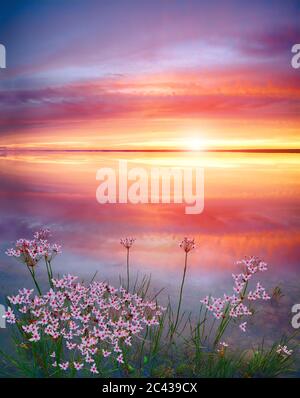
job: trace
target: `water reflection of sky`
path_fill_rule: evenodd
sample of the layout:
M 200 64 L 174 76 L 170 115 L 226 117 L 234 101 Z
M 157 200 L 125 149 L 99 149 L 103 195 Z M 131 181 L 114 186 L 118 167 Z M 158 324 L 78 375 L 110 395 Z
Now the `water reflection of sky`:
M 200 298 L 211 292 L 215 296 L 231 288 L 231 273 L 237 270 L 234 261 L 246 255 L 257 255 L 263 257 L 270 265 L 270 271 L 263 275 L 262 281 L 269 289 L 279 284 L 285 294 L 280 305 L 268 302 L 264 307 L 263 316 L 257 315 L 255 325 L 249 328 L 256 335 L 265 335 L 268 340 L 285 332 L 290 332 L 291 305 L 300 300 L 299 287 L 299 246 L 300 234 L 299 191 L 299 156 L 290 154 L 158 154 L 44 153 L 2 153 L 0 174 L 1 230 L 1 266 L 0 273 L 1 303 L 6 295 L 23 286 L 30 286 L 31 282 L 23 266 L 5 256 L 3 251 L 18 237 L 30 237 L 34 230 L 43 225 L 51 227 L 57 241 L 63 244 L 63 254 L 55 260 L 55 271 L 61 273 L 75 273 L 88 280 L 98 270 L 98 277 L 117 284 L 125 269 L 125 253 L 119 242 L 120 237 L 135 236 L 137 240 L 132 249 L 131 265 L 132 275 L 152 274 L 152 294 L 162 288 L 161 301 L 166 302 L 168 294 L 175 303 L 183 266 L 183 253 L 178 247 L 178 243 L 184 235 L 196 237 L 197 248 L 190 256 L 185 290 L 184 305 L 186 310 L 197 313 Z M 184 205 L 101 205 L 96 201 L 95 194 L 98 183 L 95 178 L 97 169 L 101 167 L 116 167 L 117 159 L 129 157 L 129 164 L 142 165 L 147 168 L 153 165 L 178 166 L 200 166 L 205 168 L 205 211 L 199 215 L 185 215 Z M 37 271 L 41 279 L 46 280 L 42 264 Z M 264 321 L 267 314 L 269 322 Z

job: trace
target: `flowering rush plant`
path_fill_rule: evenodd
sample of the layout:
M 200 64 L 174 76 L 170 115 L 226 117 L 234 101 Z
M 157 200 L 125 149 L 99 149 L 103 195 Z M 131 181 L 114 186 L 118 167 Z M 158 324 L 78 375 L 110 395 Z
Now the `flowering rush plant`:
M 215 342 L 215 346 L 217 344 L 224 333 L 228 325 L 231 320 L 243 320 L 239 325 L 239 327 L 242 332 L 246 332 L 247 321 L 245 321 L 243 317 L 248 317 L 254 314 L 253 310 L 249 307 L 251 302 L 259 300 L 270 300 L 271 298 L 259 281 L 253 290 L 248 291 L 249 283 L 255 274 L 267 271 L 267 264 L 257 257 L 249 257 L 237 262 L 242 268 L 243 272 L 236 274 L 232 274 L 233 281 L 234 281 L 232 294 L 224 294 L 223 297 L 218 297 L 218 298 L 207 296 L 203 299 L 199 301 L 206 306 L 207 311 L 212 313 L 215 318 L 221 321 Z
M 48 340 L 50 345 L 54 346 L 53 352 L 49 353 L 53 368 L 57 368 L 66 371 L 70 369 L 80 370 L 86 369 L 95 374 L 99 374 L 99 368 L 105 358 L 111 357 L 120 364 L 124 364 L 123 349 L 132 345 L 132 338 L 140 333 L 148 326 L 157 325 L 163 309 L 154 302 L 144 301 L 136 294 L 130 294 L 122 287 L 117 289 L 103 282 L 93 282 L 87 287 L 77 281 L 75 276 L 68 275 L 60 279 L 53 279 L 54 289 L 50 289 L 44 296 L 33 296 L 33 290 L 21 289 L 17 296 L 7 297 L 14 309 L 9 308 L 5 315 L 8 323 L 17 324 L 21 329 L 26 342 L 35 343 L 43 339 Z
M 22 239 L 18 239 L 15 243 L 14 247 L 7 249 L 6 252 L 7 255 L 15 258 L 29 267 L 35 267 L 43 257 L 46 261 L 51 261 L 57 254 L 61 253 L 61 246 L 56 243 L 52 244 L 47 240 L 51 235 L 50 230 L 45 228 L 35 232 L 32 240 Z
M 103 361 L 111 360 L 118 364 L 125 364 L 124 352 L 132 345 L 132 339 L 149 327 L 157 325 L 164 309 L 155 302 L 144 300 L 136 294 L 132 294 L 122 287 L 117 289 L 107 283 L 93 281 L 87 286 L 79 282 L 77 276 L 67 275 L 60 279 L 53 278 L 51 263 L 56 254 L 61 253 L 61 246 L 49 243 L 50 232 L 47 228 L 34 233 L 34 240 L 20 239 L 15 243 L 15 247 L 7 250 L 6 254 L 19 260 L 28 267 L 39 294 L 34 296 L 34 290 L 20 289 L 17 295 L 8 297 L 9 306 L 5 314 L 7 323 L 16 325 L 21 335 L 22 341 L 21 346 L 31 348 L 35 361 L 49 374 L 54 375 L 58 372 L 65 371 L 87 371 L 93 374 L 99 374 L 103 366 Z M 43 295 L 36 279 L 34 269 L 41 259 L 45 260 L 49 279 L 50 289 Z M 44 351 L 42 356 L 35 353 L 38 351 Z M 39 345 L 36 351 L 33 345 Z M 53 369 L 52 373 L 47 370 Z
M 35 272 L 35 268 L 40 261 L 44 259 L 48 276 L 49 283 L 53 288 L 52 283 L 53 274 L 52 267 L 52 261 L 56 255 L 61 253 L 61 246 L 56 243 L 50 243 L 49 239 L 51 235 L 49 228 L 44 228 L 36 232 L 35 232 L 32 240 L 24 239 L 19 239 L 15 242 L 14 247 L 7 249 L 5 253 L 10 257 L 14 257 L 16 259 L 20 262 L 27 266 L 35 285 L 40 295 L 41 295 L 41 289 L 36 278 Z

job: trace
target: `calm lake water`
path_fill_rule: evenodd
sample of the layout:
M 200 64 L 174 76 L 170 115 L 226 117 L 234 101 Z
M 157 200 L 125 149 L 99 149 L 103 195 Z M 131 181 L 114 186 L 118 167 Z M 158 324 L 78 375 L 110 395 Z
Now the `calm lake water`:
M 0 209 L 1 213 L 0 282 L 0 302 L 4 302 L 4 296 L 24 286 L 31 287 L 31 281 L 24 267 L 3 253 L 19 237 L 30 237 L 35 230 L 42 226 L 49 226 L 53 233 L 53 240 L 63 245 L 63 253 L 55 259 L 54 270 L 60 273 L 74 273 L 88 280 L 98 271 L 97 278 L 108 280 L 117 286 L 120 274 L 125 276 L 125 249 L 119 244 L 120 237 L 133 236 L 136 240 L 131 252 L 131 267 L 132 277 L 152 274 L 152 294 L 164 287 L 160 296 L 163 304 L 169 295 L 176 304 L 183 265 L 183 253 L 177 244 L 185 235 L 195 237 L 198 246 L 190 255 L 184 295 L 184 308 L 196 314 L 199 307 L 199 300 L 209 293 L 215 296 L 229 290 L 232 285 L 231 273 L 237 271 L 235 261 L 247 255 L 258 255 L 269 263 L 269 271 L 262 275 L 261 282 L 270 289 L 279 285 L 284 295 L 279 304 L 267 302 L 260 310 L 249 330 L 241 341 L 235 331 L 228 339 L 239 339 L 239 345 L 252 346 L 258 337 L 265 336 L 268 342 L 284 333 L 294 331 L 290 325 L 292 304 L 300 302 L 300 203 L 300 157 L 296 154 L 220 153 L 155 153 L 25 152 L 3 152 L 0 157 Z M 100 205 L 96 199 L 96 190 L 99 184 L 95 174 L 100 167 L 116 167 L 120 159 L 127 160 L 129 167 L 144 167 L 147 171 L 151 166 L 203 167 L 205 184 L 205 207 L 203 213 L 196 215 L 185 215 L 185 204 L 112 204 Z M 0 348 L 6 340 L 7 332 L 3 328 L 0 332 Z M 45 271 L 41 265 L 38 270 L 39 277 L 45 281 Z

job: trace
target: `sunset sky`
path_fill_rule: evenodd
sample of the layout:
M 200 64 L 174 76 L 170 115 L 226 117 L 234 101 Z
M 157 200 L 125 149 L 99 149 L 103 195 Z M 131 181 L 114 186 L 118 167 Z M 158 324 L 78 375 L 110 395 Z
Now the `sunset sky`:
M 7 47 L 7 69 L 0 69 L 0 146 L 7 148 L 80 149 L 150 149 L 279 148 L 300 148 L 300 70 L 291 68 L 291 46 L 300 41 L 300 1 L 189 1 L 92 1 L 75 0 L 71 1 L 1 1 L 0 18 L 0 42 Z

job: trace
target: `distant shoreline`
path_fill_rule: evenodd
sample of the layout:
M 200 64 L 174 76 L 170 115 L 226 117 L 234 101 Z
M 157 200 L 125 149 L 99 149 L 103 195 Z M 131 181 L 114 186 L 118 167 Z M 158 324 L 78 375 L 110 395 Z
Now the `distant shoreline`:
M 271 149 L 267 148 L 257 149 L 208 149 L 204 150 L 172 149 L 37 149 L 15 148 L 0 148 L 0 152 L 53 152 L 86 153 L 126 153 L 256 153 L 275 154 L 277 153 L 296 154 L 300 153 L 300 149 L 290 149 L 292 148 L 284 149 Z

